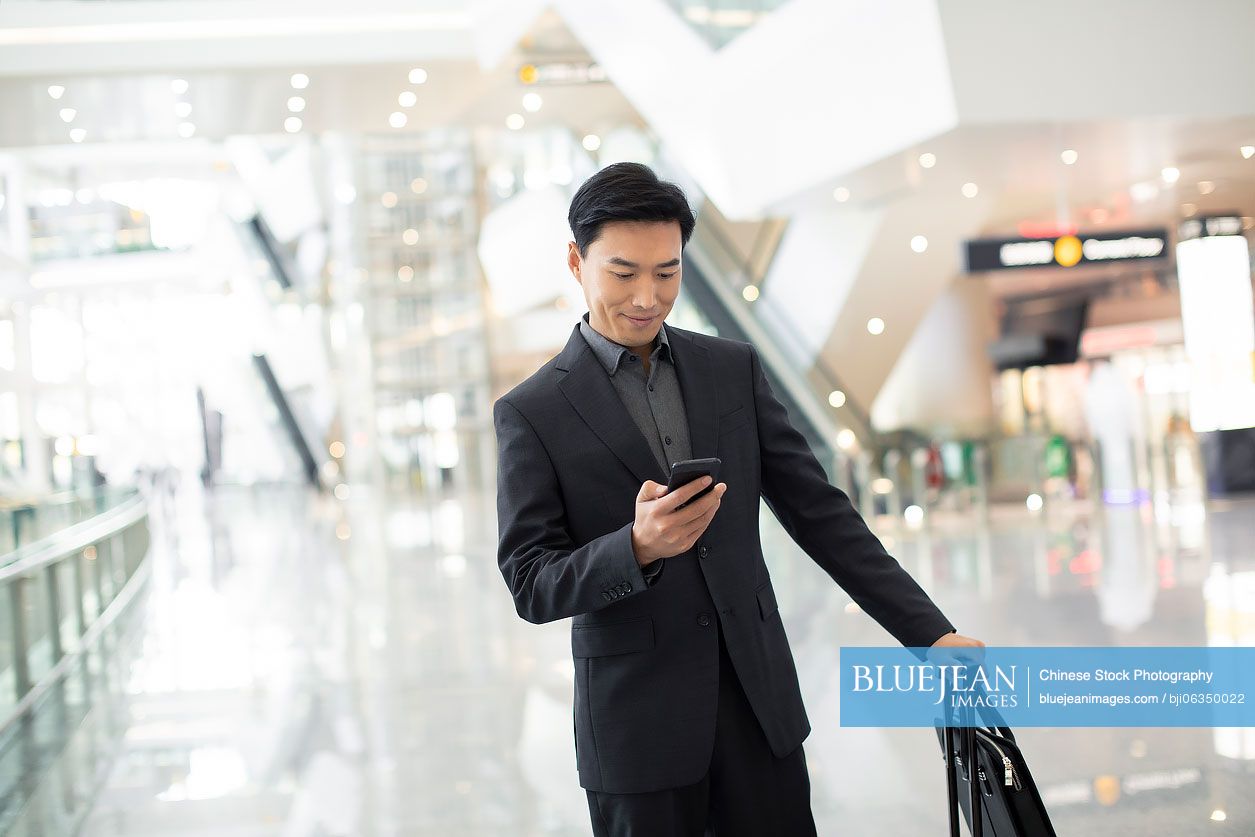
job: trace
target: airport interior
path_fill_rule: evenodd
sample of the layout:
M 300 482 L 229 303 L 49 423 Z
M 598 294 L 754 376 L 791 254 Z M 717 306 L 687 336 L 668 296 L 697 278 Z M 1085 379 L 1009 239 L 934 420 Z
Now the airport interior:
M 576 773 L 570 619 L 532 625 L 520 618 L 498 565 L 496 401 L 558 354 L 587 307 L 568 265 L 568 205 L 582 182 L 612 162 L 642 162 L 684 190 L 697 221 L 682 260 L 682 288 L 665 326 L 753 344 L 773 391 L 832 482 L 961 632 L 992 646 L 1249 646 L 1255 643 L 1255 330 L 1250 250 L 1255 220 L 1255 5 L 1246 0 L 1057 0 L 357 0 L 6 0 L 0 6 L 0 793 L 0 835 L 106 837 L 566 837 L 589 834 L 589 807 Z M 759 503 L 762 544 L 813 728 L 804 745 L 818 834 L 854 837 L 945 834 L 946 771 L 932 730 L 840 726 L 839 648 L 895 643 Z M 1255 728 L 1028 728 L 1015 731 L 1059 836 L 1255 834 Z

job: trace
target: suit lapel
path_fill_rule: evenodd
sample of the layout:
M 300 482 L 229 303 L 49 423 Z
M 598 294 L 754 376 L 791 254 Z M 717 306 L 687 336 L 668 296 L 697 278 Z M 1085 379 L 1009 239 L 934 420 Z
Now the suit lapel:
M 717 437 L 716 426 L 717 400 L 712 363 L 707 349 L 693 340 L 690 332 L 668 328 L 668 336 L 677 371 L 687 417 L 693 458 L 707 458 L 715 456 Z
M 580 332 L 577 324 L 566 346 L 559 356 L 555 367 L 566 372 L 559 384 L 560 390 L 591 429 L 640 481 L 652 480 L 665 484 L 668 476 L 660 467 L 646 440 L 622 403 L 616 390 Z M 693 458 L 702 458 L 715 456 L 717 407 L 712 365 L 707 350 L 695 342 L 687 332 L 669 328 L 668 335 L 687 415 Z
M 641 483 L 651 480 L 665 484 L 667 479 L 653 455 L 646 440 L 622 403 L 613 385 L 580 332 L 577 324 L 567 345 L 559 357 L 557 368 L 566 370 L 567 374 L 559 381 L 559 387 L 573 407 L 593 431 L 629 469 Z

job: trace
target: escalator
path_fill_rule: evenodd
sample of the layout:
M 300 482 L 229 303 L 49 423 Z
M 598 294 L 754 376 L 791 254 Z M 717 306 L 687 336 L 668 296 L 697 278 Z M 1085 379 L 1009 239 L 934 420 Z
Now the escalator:
M 791 336 L 789 329 L 773 317 L 770 308 L 760 303 L 748 304 L 740 289 L 757 283 L 763 267 L 754 268 L 721 231 L 718 215 L 705 206 L 697 214 L 697 223 L 683 256 L 684 284 L 687 297 L 720 336 L 752 343 L 756 347 L 774 393 L 787 410 L 793 426 L 801 432 L 834 484 L 857 496 L 868 479 L 864 466 L 881 447 L 866 412 L 847 398 L 838 409 L 830 405 L 829 393 L 846 391 L 836 374 L 818 357 L 805 372 L 796 358 L 805 355 L 798 347 L 787 343 Z

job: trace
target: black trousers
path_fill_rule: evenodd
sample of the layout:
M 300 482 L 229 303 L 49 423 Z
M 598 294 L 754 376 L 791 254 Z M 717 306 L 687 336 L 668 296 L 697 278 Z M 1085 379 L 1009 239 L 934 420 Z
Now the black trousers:
M 709 770 L 699 783 L 683 787 L 639 794 L 620 794 L 586 791 L 595 837 L 813 837 L 816 833 L 810 802 L 810 784 L 802 746 L 781 759 L 774 756 L 736 675 L 720 629 L 720 684 L 715 745 Z

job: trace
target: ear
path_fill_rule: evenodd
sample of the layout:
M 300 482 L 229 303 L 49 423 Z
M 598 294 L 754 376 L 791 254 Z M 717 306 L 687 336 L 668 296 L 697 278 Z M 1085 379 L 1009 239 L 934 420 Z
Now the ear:
M 581 280 L 581 275 L 582 259 L 579 253 L 578 247 L 574 241 L 568 241 L 568 267 L 572 274 L 577 280 Z

